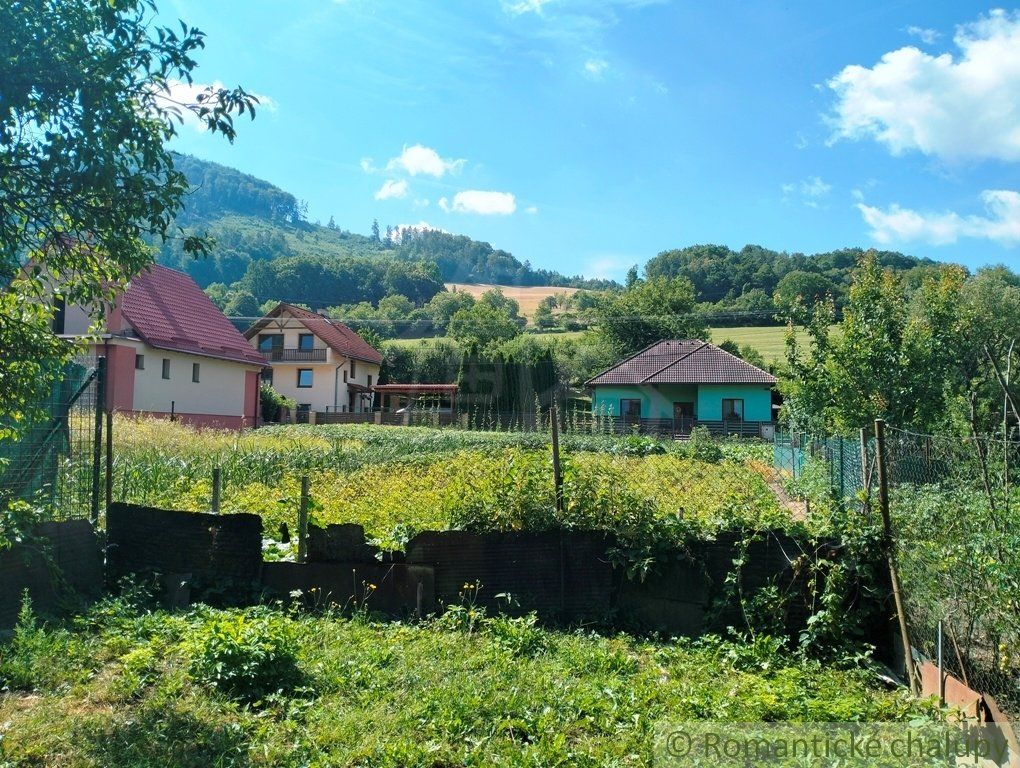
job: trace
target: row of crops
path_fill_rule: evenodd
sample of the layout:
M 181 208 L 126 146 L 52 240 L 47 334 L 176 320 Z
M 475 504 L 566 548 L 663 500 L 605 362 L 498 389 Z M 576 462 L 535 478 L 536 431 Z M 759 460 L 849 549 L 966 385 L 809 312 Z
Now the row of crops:
M 210 509 L 213 469 L 219 467 L 222 480 L 221 509 L 225 512 L 253 512 L 262 516 L 267 537 L 277 535 L 283 523 L 294 530 L 302 475 L 310 477 L 314 523 L 358 523 L 383 546 L 399 547 L 416 532 L 429 529 L 540 530 L 559 526 L 606 530 L 637 537 L 653 526 L 660 534 L 677 536 L 706 535 L 728 527 L 783 527 L 791 523 L 763 477 L 768 446 L 749 443 L 681 444 L 634 437 L 568 436 L 563 440 L 563 511 L 557 514 L 548 435 L 348 425 L 275 427 L 246 433 L 199 431 L 168 422 L 121 418 L 114 425 L 113 499 L 194 511 Z

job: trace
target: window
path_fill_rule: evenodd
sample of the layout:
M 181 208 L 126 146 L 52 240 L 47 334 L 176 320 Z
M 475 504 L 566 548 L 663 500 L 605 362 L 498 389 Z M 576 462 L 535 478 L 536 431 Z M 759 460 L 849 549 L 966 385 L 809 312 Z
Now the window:
M 135 370 L 144 370 L 145 368 L 144 359 L 145 361 L 144 355 L 140 354 L 136 354 L 135 363 Z
M 620 410 L 621 416 L 631 418 L 641 418 L 641 399 L 620 399 Z
M 298 339 L 298 349 L 305 351 L 312 350 L 314 347 L 314 334 L 299 334 Z
M 165 358 L 162 361 L 162 379 L 170 379 L 170 360 Z
M 353 380 L 356 376 L 356 361 L 352 359 L 350 365 L 350 376 Z
M 66 329 L 66 304 L 64 298 L 57 296 L 54 302 L 54 311 L 52 323 L 52 332 L 57 335 L 64 334 Z
M 192 368 L 192 382 L 197 383 L 200 381 L 200 363 L 193 363 Z
M 346 383 L 348 380 L 348 373 L 345 369 L 343 372 L 343 381 Z
M 722 417 L 724 421 L 742 421 L 744 414 L 744 399 L 722 399 Z
M 297 388 L 311 388 L 313 385 L 313 369 L 297 369 Z
M 367 378 L 367 385 L 370 389 L 372 385 L 372 379 L 373 379 L 372 375 L 368 375 Z
M 258 348 L 260 352 L 268 352 L 277 349 L 283 348 L 283 334 L 260 334 L 258 338 Z
M 273 370 L 270 366 L 270 368 L 263 369 L 261 376 L 263 382 L 267 384 L 272 385 L 273 381 Z

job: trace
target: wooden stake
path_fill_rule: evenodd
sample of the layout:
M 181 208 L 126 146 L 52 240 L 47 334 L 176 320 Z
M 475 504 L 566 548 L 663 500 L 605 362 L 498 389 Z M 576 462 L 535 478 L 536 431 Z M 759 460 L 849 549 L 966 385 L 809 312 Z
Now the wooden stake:
M 563 509 L 562 476 L 561 471 L 559 445 L 559 434 L 557 404 L 554 402 L 551 407 L 552 451 L 555 498 L 555 506 L 557 513 L 562 513 Z
M 298 545 L 297 562 L 302 563 L 306 562 L 307 550 L 307 519 L 309 504 L 309 481 L 308 476 L 302 476 L 301 481 L 301 492 L 298 523 Z
M 894 542 L 889 509 L 888 484 L 885 444 L 885 421 L 878 418 L 875 422 L 875 430 L 880 508 L 882 517 L 884 545 L 903 648 L 906 673 L 912 694 L 919 696 L 920 690 L 915 673 L 907 622 L 895 560 Z
M 219 514 L 221 510 L 221 468 L 217 466 L 213 468 L 212 485 L 211 511 L 215 514 Z

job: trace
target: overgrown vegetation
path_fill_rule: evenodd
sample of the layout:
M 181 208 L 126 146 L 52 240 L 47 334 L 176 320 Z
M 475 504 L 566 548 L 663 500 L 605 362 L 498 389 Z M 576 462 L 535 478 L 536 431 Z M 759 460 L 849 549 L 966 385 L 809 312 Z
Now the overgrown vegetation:
M 262 515 L 267 535 L 274 535 L 284 523 L 294 531 L 301 475 L 309 474 L 318 524 L 356 522 L 384 546 L 400 548 L 415 531 L 455 528 L 478 530 L 548 530 L 560 527 L 612 531 L 633 544 L 711 536 L 721 530 L 782 528 L 794 525 L 759 473 L 742 460 L 761 449 L 735 442 L 719 446 L 706 435 L 686 443 L 601 435 L 566 435 L 563 440 L 565 512 L 556 516 L 548 433 L 478 432 L 358 425 L 273 427 L 246 434 L 195 430 L 162 421 L 118 419 L 114 428 L 118 447 L 113 471 L 115 499 L 196 511 L 210 508 L 212 467 L 219 466 L 223 480 L 222 509 L 227 512 L 252 512 Z
M 477 608 L 470 620 L 454 612 L 422 624 L 376 623 L 361 613 L 352 619 L 273 608 L 222 611 L 201 607 L 175 614 L 158 611 L 134 588 L 126 597 L 105 600 L 70 624 L 45 626 L 27 609 L 14 639 L 0 648 L 0 765 L 140 766 L 223 766 L 650 765 L 655 723 L 709 718 L 733 721 L 904 721 L 941 716 L 930 703 L 909 700 L 902 690 L 885 690 L 874 668 L 858 659 L 822 664 L 785 649 L 783 643 L 763 636 L 752 643 L 715 637 L 665 642 L 576 631 L 539 630 L 530 618 L 488 617 Z M 268 645 L 293 662 L 294 678 L 261 677 L 257 693 L 219 684 L 227 676 L 241 682 Z M 231 638 L 226 645 L 208 640 L 225 633 Z

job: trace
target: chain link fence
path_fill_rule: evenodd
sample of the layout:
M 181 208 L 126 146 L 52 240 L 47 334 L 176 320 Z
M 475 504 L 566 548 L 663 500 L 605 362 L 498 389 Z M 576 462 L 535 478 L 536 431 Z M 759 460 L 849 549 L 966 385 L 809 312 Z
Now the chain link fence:
M 922 434 L 886 427 L 884 467 L 888 481 L 891 532 L 911 644 L 917 656 L 937 664 L 976 691 L 993 697 L 1001 709 L 1014 716 L 1020 715 L 1020 551 L 1020 484 L 1013 475 L 1020 456 L 1020 442 L 983 437 L 963 438 Z M 878 525 L 878 457 L 874 435 L 864 432 L 858 440 L 784 432 L 777 435 L 774 447 L 774 466 L 794 492 L 831 494 L 849 509 L 869 510 Z
M 890 514 L 912 646 L 931 662 L 941 657 L 944 669 L 978 692 L 992 695 L 1001 708 L 1015 716 L 1020 712 L 1020 603 L 1020 495 L 1012 474 L 1020 452 L 1020 442 L 982 437 L 967 439 L 917 434 L 889 428 L 886 439 L 886 462 L 890 486 Z
M 101 368 L 95 357 L 79 357 L 65 365 L 60 378 L 43 401 L 37 404 L 43 415 L 21 433 L 18 440 L 0 440 L 0 503 L 21 500 L 37 506 L 49 520 L 94 519 L 99 509 L 102 480 L 101 434 L 97 432 L 97 423 L 101 418 L 99 402 L 102 395 Z

